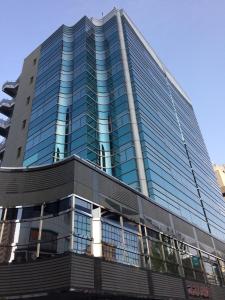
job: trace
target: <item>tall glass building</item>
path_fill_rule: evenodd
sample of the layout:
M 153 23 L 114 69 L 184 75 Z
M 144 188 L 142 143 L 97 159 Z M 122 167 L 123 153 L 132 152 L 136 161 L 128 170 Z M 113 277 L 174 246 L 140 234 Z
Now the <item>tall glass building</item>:
M 13 105 L 15 104 L 10 127 L 4 122 L 1 129 L 7 139 L 5 145 L 2 166 L 23 166 L 27 167 L 53 163 L 75 154 L 91 163 L 142 193 L 156 203 L 220 239 L 225 241 L 225 204 L 218 187 L 208 154 L 190 100 L 186 95 L 123 10 L 115 9 L 100 20 L 84 17 L 72 27 L 63 25 L 53 34 L 25 60 L 24 68 L 17 82 L 4 84 L 3 90 L 12 96 Z

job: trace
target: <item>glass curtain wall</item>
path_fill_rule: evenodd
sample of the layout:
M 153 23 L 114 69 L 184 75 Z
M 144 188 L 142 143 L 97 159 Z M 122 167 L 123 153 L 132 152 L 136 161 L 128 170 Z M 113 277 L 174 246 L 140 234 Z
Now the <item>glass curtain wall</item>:
M 94 212 L 98 206 L 88 201 L 76 196 L 70 196 L 63 199 L 53 202 L 32 206 L 4 208 L 0 208 L 0 264 L 7 264 L 11 263 L 15 264 L 29 262 L 36 260 L 51 258 L 71 252 L 82 255 L 93 256 L 94 238 Z M 193 280 L 214 285 L 225 285 L 225 261 L 215 256 L 211 253 L 207 253 L 155 230 L 144 225 L 133 222 L 121 215 L 102 208 L 101 209 L 100 219 L 101 225 L 101 232 L 102 258 L 107 261 L 120 263 L 136 267 L 140 267 L 150 269 L 153 271 L 172 274 L 186 278 L 188 280 Z
M 73 88 L 73 29 L 65 26 L 63 28 L 63 34 L 62 57 L 62 61 L 60 79 L 59 93 L 58 98 L 57 108 L 56 129 L 55 146 L 55 150 L 53 160 L 58 161 L 70 155 L 70 151 L 71 115 L 72 96 Z
M 99 142 L 99 162 L 100 168 L 110 175 L 112 175 L 111 150 L 110 137 L 111 126 L 110 121 L 111 123 L 110 112 L 110 93 L 108 87 L 108 79 L 107 64 L 106 60 L 107 56 L 107 52 L 105 46 L 105 42 L 104 31 L 102 26 L 95 26 L 95 43 L 96 49 L 95 53 L 96 57 L 96 69 L 97 91 L 98 118 L 98 128 L 99 136 L 98 134 Z
M 126 86 L 124 75 L 123 64 L 121 56 L 121 50 L 119 38 L 118 27 L 116 17 L 113 17 L 103 25 L 105 40 L 105 45 L 107 52 L 107 58 L 106 58 L 108 69 L 108 86 L 111 96 L 110 110 L 111 114 L 110 116 L 111 122 L 109 123 L 111 127 L 111 150 L 112 160 L 111 158 L 112 166 L 112 175 L 116 177 L 122 181 L 139 190 L 139 179 L 137 174 L 137 170 L 134 147 L 133 136 L 132 132 Z
M 199 192 L 208 222 L 210 226 L 210 232 L 225 241 L 225 202 L 221 196 L 221 192 L 217 184 L 212 166 L 200 129 L 192 107 L 177 91 L 170 83 L 170 88 L 176 108 L 177 114 L 179 118 L 182 131 L 185 141 L 186 148 L 190 162 Z
M 141 142 L 145 165 L 146 175 L 148 183 L 149 194 L 153 200 L 201 228 L 212 233 L 219 238 L 225 240 L 225 204 L 219 192 L 205 145 L 191 104 L 182 96 L 150 54 L 140 40 L 125 18 L 123 18 L 123 26 L 128 56 L 128 60 L 132 83 Z
M 62 61 L 63 35 L 63 26 L 62 26 L 42 44 L 40 58 L 38 66 L 37 78 L 36 79 L 34 97 L 32 103 L 32 109 L 25 152 L 23 165 L 25 166 L 46 164 L 53 162 L 53 156 L 55 149 L 55 143 L 56 121 L 58 117 L 60 107 L 59 106 L 59 91 L 61 75 Z
M 84 18 L 73 27 L 74 35 L 74 50 L 73 93 L 72 120 L 71 149 L 71 154 L 75 154 L 98 165 L 98 111 L 96 91 L 96 68 L 95 45 L 95 38 L 93 24 L 86 18 Z
M 91 162 L 103 170 L 138 190 L 140 189 L 127 94 L 117 22 L 115 15 L 100 26 L 95 26 L 91 20 L 85 17 L 72 27 L 62 26 L 42 44 L 35 89 L 23 166 L 39 165 L 60 160 L 71 154 L 75 154 Z M 217 185 L 211 165 L 192 106 L 179 92 L 146 49 L 124 16 L 122 21 L 135 105 L 142 150 L 149 193 L 151 199 L 168 209 L 221 239 L 225 240 L 225 205 Z

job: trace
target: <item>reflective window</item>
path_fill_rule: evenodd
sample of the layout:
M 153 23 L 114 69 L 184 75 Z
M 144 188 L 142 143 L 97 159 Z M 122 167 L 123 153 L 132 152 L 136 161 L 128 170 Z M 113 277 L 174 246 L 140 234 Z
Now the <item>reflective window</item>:
M 1 217 L 0 226 L 0 263 L 22 263 L 36 260 L 37 259 L 54 257 L 72 251 L 78 254 L 87 255 L 93 255 L 95 248 L 94 242 L 97 236 L 92 234 L 101 234 L 102 246 L 102 255 L 105 260 L 112 261 L 129 265 L 148 268 L 157 272 L 171 273 L 176 275 L 183 276 L 187 279 L 217 285 L 222 285 L 225 281 L 225 263 L 224 261 L 197 249 L 155 230 L 134 222 L 118 214 L 99 207 L 98 205 L 77 197 L 68 197 L 57 201 L 44 203 L 40 205 L 25 207 L 20 207 L 0 208 Z M 101 232 L 96 233 L 94 226 L 97 219 L 91 220 L 97 216 L 102 216 L 97 222 L 101 223 L 99 229 Z
M 79 198 L 76 198 L 75 201 L 74 222 L 74 235 L 73 248 L 76 253 L 82 254 L 86 254 L 90 255 L 92 252 L 91 246 L 92 244 L 92 206 L 90 203 Z
M 54 214 L 54 217 L 48 217 L 43 219 L 42 229 L 41 234 L 40 254 L 39 255 L 40 257 L 51 256 L 69 251 L 69 244 L 71 233 L 71 212 L 67 212 L 59 215 Z

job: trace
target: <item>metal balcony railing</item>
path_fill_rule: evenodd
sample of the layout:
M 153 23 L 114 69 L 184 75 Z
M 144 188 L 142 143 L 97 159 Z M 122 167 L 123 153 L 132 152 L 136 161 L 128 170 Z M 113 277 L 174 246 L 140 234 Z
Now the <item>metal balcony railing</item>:
M 10 118 L 12 115 L 14 107 L 15 101 L 15 99 L 4 99 L 0 100 L 0 113 Z
M 7 129 L 10 125 L 10 121 L 12 120 L 8 119 L 5 120 L 1 119 L 0 119 L 0 127 L 4 129 Z
M 0 140 L 0 167 L 1 165 L 3 160 L 5 149 L 5 144 L 6 140 L 4 139 L 5 140 Z
M 1 141 L 0 142 L 0 153 L 4 152 L 5 148 L 5 144 L 6 140 L 5 139 Z
M 8 81 L 4 83 L 2 87 L 2 91 L 11 96 L 11 97 L 15 97 L 16 96 L 19 85 L 19 82 L 17 81 Z
M 3 99 L 1 100 L 0 101 L 0 108 L 4 106 L 5 107 L 10 108 L 15 104 L 15 100 L 13 99 Z
M 0 119 L 0 136 L 4 137 L 2 138 L 7 138 L 10 126 L 11 119 L 9 118 L 7 119 Z

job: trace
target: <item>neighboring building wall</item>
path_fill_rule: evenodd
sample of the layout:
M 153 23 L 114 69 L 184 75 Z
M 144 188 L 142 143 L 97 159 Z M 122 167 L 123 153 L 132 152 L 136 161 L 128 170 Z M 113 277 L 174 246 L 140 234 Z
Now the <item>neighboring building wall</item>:
M 2 167 L 13 167 L 22 166 L 25 149 L 27 141 L 27 135 L 30 119 L 31 110 L 32 102 L 34 94 L 36 78 L 38 64 L 40 52 L 40 48 L 35 49 L 24 61 L 22 72 L 19 78 L 19 87 L 15 101 L 15 105 L 11 121 L 11 124 L 7 140 L 6 141 L 6 147 L 4 156 L 2 164 Z
M 217 165 L 215 164 L 213 165 L 217 180 L 219 186 L 223 195 L 223 196 L 225 200 L 225 164 L 223 165 Z

